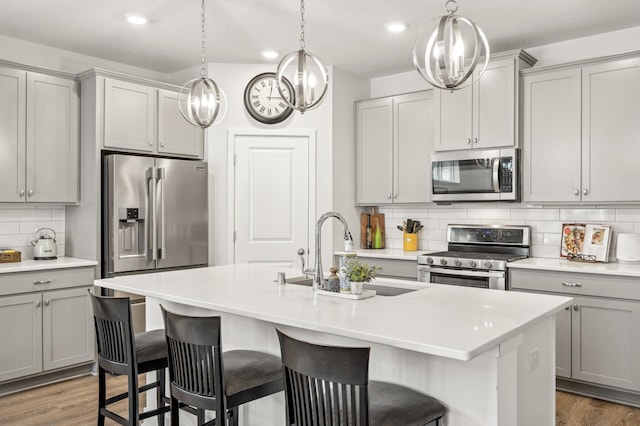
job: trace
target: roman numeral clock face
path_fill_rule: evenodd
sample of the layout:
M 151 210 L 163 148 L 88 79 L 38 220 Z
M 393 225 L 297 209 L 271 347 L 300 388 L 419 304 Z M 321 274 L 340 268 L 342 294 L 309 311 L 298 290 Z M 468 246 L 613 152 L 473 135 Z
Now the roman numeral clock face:
M 244 95 L 244 104 L 249 114 L 258 121 L 268 124 L 274 124 L 282 121 L 289 117 L 293 110 L 284 101 L 277 87 L 275 73 L 263 73 L 253 78 L 246 87 Z M 283 78 L 284 87 L 283 92 L 284 97 L 291 103 L 293 88 L 289 81 Z

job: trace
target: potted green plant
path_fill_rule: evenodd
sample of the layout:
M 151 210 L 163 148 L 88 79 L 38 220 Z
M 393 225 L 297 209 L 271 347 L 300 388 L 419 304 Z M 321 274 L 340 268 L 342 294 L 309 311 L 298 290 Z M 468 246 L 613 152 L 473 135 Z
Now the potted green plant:
M 363 284 L 371 282 L 372 279 L 375 279 L 377 271 L 382 268 L 375 265 L 371 266 L 365 263 L 359 262 L 355 257 L 347 261 L 343 271 L 350 284 L 350 289 L 341 289 L 341 292 L 350 292 L 353 294 L 361 294 L 363 290 Z

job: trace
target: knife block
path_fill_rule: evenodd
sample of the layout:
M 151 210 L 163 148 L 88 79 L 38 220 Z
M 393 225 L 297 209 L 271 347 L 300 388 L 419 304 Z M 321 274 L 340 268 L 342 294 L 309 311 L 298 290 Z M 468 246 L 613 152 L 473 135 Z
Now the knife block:
M 372 234 L 375 233 L 376 225 L 376 220 L 379 220 L 380 229 L 382 236 L 382 244 L 381 248 L 384 249 L 386 245 L 385 242 L 385 214 L 375 213 L 377 214 L 370 214 L 371 218 L 370 222 L 371 224 Z M 366 248 L 366 235 L 367 217 L 369 214 L 365 213 L 361 213 L 361 242 L 360 247 L 364 249 Z

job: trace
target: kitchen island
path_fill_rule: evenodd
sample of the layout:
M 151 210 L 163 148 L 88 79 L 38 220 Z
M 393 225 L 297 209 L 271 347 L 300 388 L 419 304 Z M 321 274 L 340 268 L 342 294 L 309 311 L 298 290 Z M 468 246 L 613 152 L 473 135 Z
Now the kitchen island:
M 370 379 L 393 381 L 422 391 L 442 401 L 448 408 L 446 425 L 553 425 L 555 421 L 555 313 L 569 305 L 572 299 L 568 297 L 540 295 L 381 279 L 374 284 L 418 289 L 393 297 L 378 296 L 361 300 L 349 300 L 314 294 L 310 287 L 292 284 L 278 285 L 275 281 L 277 271 L 285 271 L 288 277 L 300 276 L 299 271 L 260 265 L 229 265 L 96 280 L 98 286 L 147 296 L 147 328 L 163 327 L 159 303 L 172 311 L 200 315 L 220 314 L 223 319 L 223 342 L 226 350 L 238 348 L 256 349 L 279 354 L 276 327 L 296 337 L 321 343 L 371 347 Z M 241 409 L 243 425 L 284 425 L 284 396 L 279 394 L 250 404 Z

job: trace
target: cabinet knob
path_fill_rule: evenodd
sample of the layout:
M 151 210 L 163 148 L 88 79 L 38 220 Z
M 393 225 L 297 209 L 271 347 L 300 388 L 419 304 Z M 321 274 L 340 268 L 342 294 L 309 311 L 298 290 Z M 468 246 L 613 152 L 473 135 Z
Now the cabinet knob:
M 571 308 L 571 306 L 568 306 L 564 308 L 566 309 L 564 310 L 569 311 Z
M 33 190 L 29 190 L 28 192 L 28 196 L 32 196 L 33 194 Z
M 164 141 L 160 141 L 160 146 L 163 147 L 164 147 Z
M 49 306 L 50 302 L 49 300 L 45 300 L 45 305 L 48 306 Z
M 476 137 L 473 138 L 473 143 L 476 144 L 478 143 L 478 138 Z
M 391 199 L 391 194 L 390 192 L 387 196 L 388 199 Z
M 398 196 L 398 194 L 396 193 L 395 194 L 394 192 L 393 197 L 395 200 Z
M 36 307 L 40 307 L 41 306 L 41 302 L 39 301 L 38 300 L 35 304 Z
M 153 145 L 153 142 L 152 141 L 148 141 L 148 145 L 151 146 Z
M 574 190 L 574 195 L 577 195 L 575 196 L 579 195 L 579 190 L 577 189 Z
M 23 197 L 25 195 L 25 191 L 24 190 L 20 190 L 19 195 L 21 197 Z
M 471 144 L 471 139 L 469 138 L 467 138 L 466 141 L 467 144 Z
M 588 195 L 588 189 L 584 189 L 583 191 L 583 195 L 586 195 L 584 196 Z
M 573 306 L 573 310 L 576 311 L 580 310 L 579 309 L 579 305 L 575 304 Z

